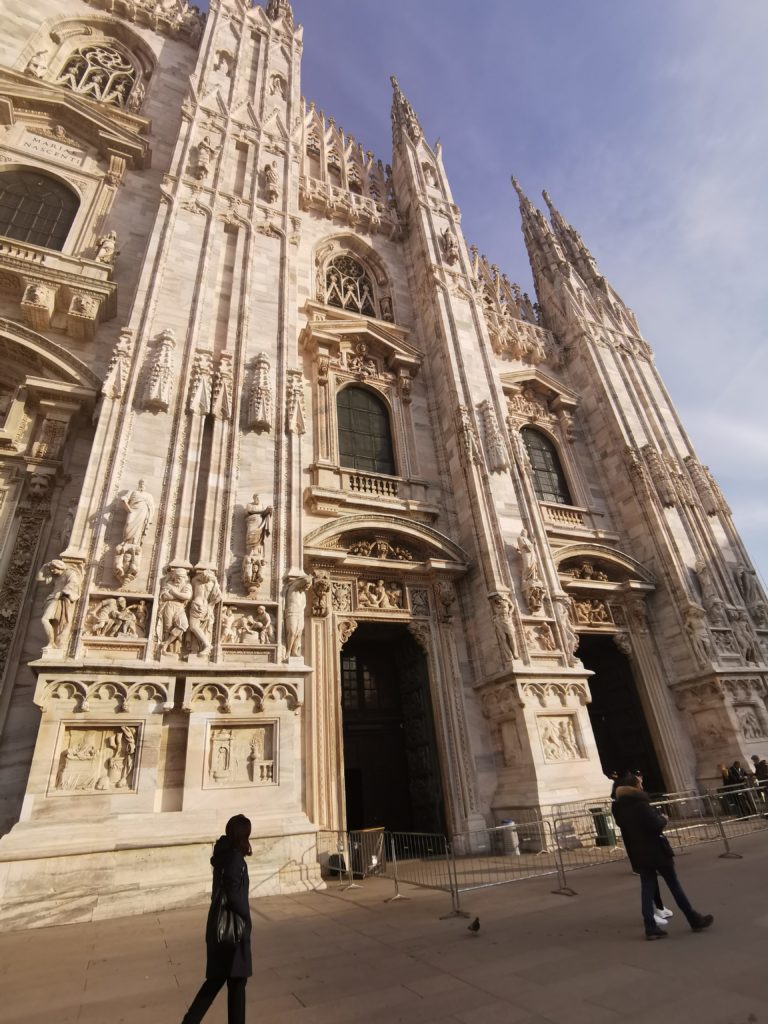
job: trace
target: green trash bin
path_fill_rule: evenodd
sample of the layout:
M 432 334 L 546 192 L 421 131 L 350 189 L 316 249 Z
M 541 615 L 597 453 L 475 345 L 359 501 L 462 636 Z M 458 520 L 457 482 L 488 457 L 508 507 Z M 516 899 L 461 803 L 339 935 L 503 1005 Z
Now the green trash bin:
M 589 811 L 593 818 L 596 837 L 596 846 L 601 847 L 615 847 L 617 843 L 614 820 L 610 812 L 601 806 L 589 807 Z

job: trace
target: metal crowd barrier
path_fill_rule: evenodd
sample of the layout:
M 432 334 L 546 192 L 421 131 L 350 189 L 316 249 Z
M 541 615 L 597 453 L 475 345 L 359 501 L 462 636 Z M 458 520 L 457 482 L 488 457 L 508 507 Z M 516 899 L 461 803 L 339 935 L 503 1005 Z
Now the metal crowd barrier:
M 393 900 L 405 898 L 400 891 L 401 883 L 450 893 L 452 904 L 451 916 L 464 914 L 460 907 L 461 893 L 503 885 L 522 879 L 557 874 L 559 894 L 576 895 L 568 883 L 569 872 L 626 858 L 626 852 L 612 813 L 609 799 L 557 805 L 550 815 L 519 821 L 453 835 L 450 841 L 442 834 L 386 831 L 380 828 L 350 832 L 319 831 L 318 852 L 323 877 L 343 889 L 358 888 L 363 880 L 374 875 L 391 879 L 394 885 Z M 704 793 L 689 791 L 652 796 L 652 803 L 669 819 L 664 833 L 675 850 L 705 843 L 721 842 L 724 850 L 720 857 L 741 857 L 731 849 L 730 839 L 768 829 L 768 784 L 731 786 Z

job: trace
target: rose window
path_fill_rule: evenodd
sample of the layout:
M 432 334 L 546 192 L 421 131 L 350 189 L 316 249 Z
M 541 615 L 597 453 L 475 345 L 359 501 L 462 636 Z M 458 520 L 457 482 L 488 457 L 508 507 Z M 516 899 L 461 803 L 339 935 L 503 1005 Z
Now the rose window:
M 99 101 L 123 107 L 127 106 L 129 96 L 136 83 L 136 71 L 132 63 L 122 54 L 111 47 L 94 45 L 80 48 L 71 55 L 64 66 L 57 81 L 73 91 Z

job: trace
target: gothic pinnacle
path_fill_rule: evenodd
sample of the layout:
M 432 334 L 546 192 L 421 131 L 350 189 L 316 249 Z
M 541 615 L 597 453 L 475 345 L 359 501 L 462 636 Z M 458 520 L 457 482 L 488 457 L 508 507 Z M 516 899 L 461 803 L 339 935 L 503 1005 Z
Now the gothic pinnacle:
M 417 115 L 400 88 L 397 78 L 393 75 L 389 77 L 393 88 L 392 116 L 393 130 L 396 137 L 398 129 L 404 130 L 413 143 L 417 143 L 423 134 Z

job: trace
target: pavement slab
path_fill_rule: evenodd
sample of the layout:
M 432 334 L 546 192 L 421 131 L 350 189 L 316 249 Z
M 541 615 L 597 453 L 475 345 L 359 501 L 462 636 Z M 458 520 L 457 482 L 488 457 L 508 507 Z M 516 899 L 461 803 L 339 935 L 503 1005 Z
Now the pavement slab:
M 249 1020 L 267 1024 L 649 1024 L 768 1024 L 768 973 L 765 969 L 768 910 L 764 882 L 768 868 L 768 840 L 760 834 L 739 840 L 740 860 L 720 860 L 718 846 L 703 846 L 677 857 L 678 873 L 695 907 L 716 916 L 710 931 L 694 935 L 679 912 L 670 920 L 667 940 L 645 943 L 639 905 L 639 882 L 625 863 L 611 863 L 569 874 L 575 897 L 554 896 L 551 876 L 462 894 L 462 907 L 482 921 L 479 935 L 468 933 L 467 918 L 452 916 L 446 893 L 400 886 L 409 899 L 389 903 L 391 882 L 367 878 L 359 889 L 337 889 L 253 901 L 254 974 L 247 988 Z M 207 909 L 198 907 L 136 917 L 0 934 L 0 1019 L 7 1024 L 176 1024 L 202 981 L 205 959 L 203 936 Z M 226 998 L 222 995 L 208 1013 L 205 1024 L 226 1024 Z

